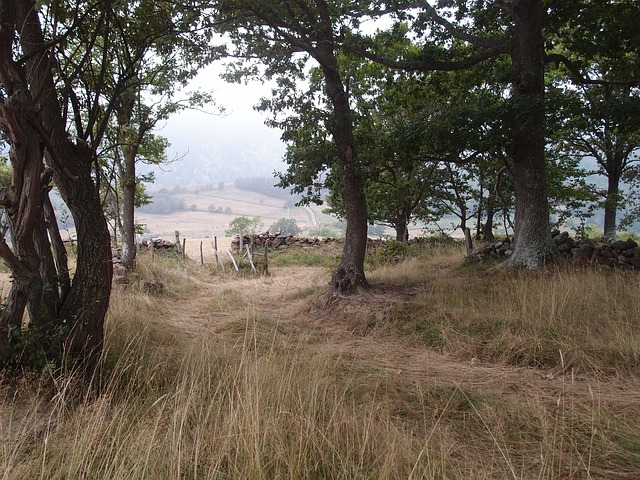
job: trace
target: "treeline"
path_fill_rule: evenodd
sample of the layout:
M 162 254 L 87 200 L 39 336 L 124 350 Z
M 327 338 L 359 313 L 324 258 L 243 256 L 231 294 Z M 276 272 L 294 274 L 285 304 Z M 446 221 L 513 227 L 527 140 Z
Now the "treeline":
M 153 194 L 151 203 L 142 206 L 138 208 L 138 211 L 145 213 L 156 214 L 168 214 L 180 211 L 183 211 L 188 209 L 185 199 L 177 197 L 167 191 L 165 189 Z

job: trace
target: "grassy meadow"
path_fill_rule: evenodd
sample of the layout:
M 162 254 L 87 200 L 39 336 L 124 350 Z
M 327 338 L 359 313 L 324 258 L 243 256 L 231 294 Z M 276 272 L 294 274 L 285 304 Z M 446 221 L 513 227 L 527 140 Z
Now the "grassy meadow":
M 337 261 L 337 252 L 290 248 L 271 253 L 270 276 L 255 276 L 246 268 L 239 273 L 221 273 L 212 266 L 159 255 L 139 258 L 137 282 L 114 288 L 108 320 L 104 365 L 89 389 L 82 388 L 72 372 L 28 373 L 18 380 L 4 377 L 0 402 L 0 471 L 4 479 L 606 479 L 640 479 L 640 277 L 638 273 L 552 267 L 536 273 L 501 271 L 490 265 L 466 265 L 463 246 L 453 243 L 373 252 L 368 258 L 369 291 L 337 301 L 328 295 L 330 274 Z M 164 290 L 153 295 L 144 290 L 144 281 L 163 282 Z

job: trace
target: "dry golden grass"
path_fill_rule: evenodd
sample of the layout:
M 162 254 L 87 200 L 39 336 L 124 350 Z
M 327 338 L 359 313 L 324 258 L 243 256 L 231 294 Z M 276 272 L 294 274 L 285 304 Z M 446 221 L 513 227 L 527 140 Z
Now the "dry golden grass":
M 274 478 L 399 479 L 446 478 L 475 479 L 638 478 L 640 471 L 640 383 L 636 377 L 639 347 L 638 277 L 615 272 L 551 270 L 536 274 L 471 272 L 460 266 L 460 249 L 449 247 L 392 265 L 383 265 L 369 275 L 375 292 L 332 304 L 326 301 L 328 274 L 324 267 L 282 267 L 268 277 L 225 274 L 173 259 L 140 259 L 141 280 L 162 281 L 167 287 L 162 295 L 150 296 L 135 285 L 115 291 L 107 327 L 107 349 L 99 394 L 83 395 L 71 375 L 6 381 L 0 405 L 0 462 L 3 478 L 180 479 L 270 479 Z

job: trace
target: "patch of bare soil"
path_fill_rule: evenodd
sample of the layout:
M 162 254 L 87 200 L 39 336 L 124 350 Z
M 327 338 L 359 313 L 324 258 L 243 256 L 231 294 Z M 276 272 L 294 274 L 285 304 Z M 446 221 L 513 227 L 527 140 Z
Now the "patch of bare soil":
M 173 315 L 173 323 L 193 335 L 214 335 L 223 340 L 230 321 L 241 319 L 250 311 L 261 321 L 272 322 L 293 342 L 300 342 L 309 347 L 332 352 L 373 371 L 409 377 L 420 384 L 461 388 L 527 403 L 533 401 L 555 406 L 570 400 L 576 404 L 607 406 L 625 418 L 636 418 L 640 404 L 640 379 L 594 378 L 573 369 L 569 358 L 552 371 L 462 360 L 427 349 L 406 338 L 376 333 L 373 327 L 394 304 L 410 301 L 418 292 L 417 288 L 386 285 L 374 286 L 353 296 L 335 299 L 329 295 L 329 275 L 325 269 L 310 267 L 275 268 L 270 277 L 262 277 L 213 279 L 204 283 L 179 309 L 187 316 Z M 216 300 L 230 295 L 237 306 L 229 310 L 215 309 Z

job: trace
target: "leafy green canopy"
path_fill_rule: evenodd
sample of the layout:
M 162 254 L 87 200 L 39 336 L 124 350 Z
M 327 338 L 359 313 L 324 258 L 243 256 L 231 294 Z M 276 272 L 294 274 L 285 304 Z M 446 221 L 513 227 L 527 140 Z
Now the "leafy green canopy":
M 225 230 L 225 234 L 230 237 L 235 235 L 250 234 L 255 234 L 263 225 L 260 217 L 236 216 L 229 224 L 229 228 Z

